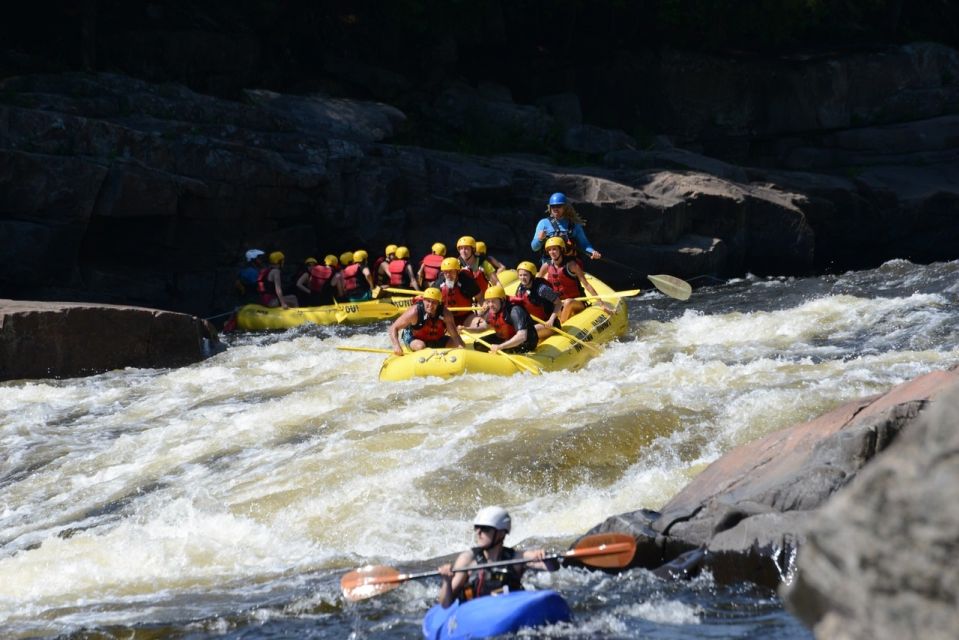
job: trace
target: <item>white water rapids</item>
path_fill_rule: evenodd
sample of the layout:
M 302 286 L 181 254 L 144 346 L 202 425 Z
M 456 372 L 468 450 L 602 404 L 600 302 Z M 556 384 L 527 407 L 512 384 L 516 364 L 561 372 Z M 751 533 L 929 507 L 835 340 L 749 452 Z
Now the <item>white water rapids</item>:
M 957 365 L 956 263 L 923 267 L 896 262 L 874 271 L 801 281 L 751 279 L 699 291 L 685 305 L 652 293 L 630 302 L 630 331 L 580 372 L 381 383 L 376 378 L 382 355 L 340 351 L 337 346 L 386 346 L 385 324 L 365 330 L 305 328 L 278 335 L 242 336 L 227 351 L 189 367 L 170 370 L 127 370 L 63 381 L 16 381 L 0 385 L 0 629 L 4 637 L 67 634 L 80 629 L 213 619 L 259 603 L 297 601 L 292 595 L 339 607 L 335 575 L 367 561 L 389 564 L 430 558 L 463 549 L 470 541 L 469 519 L 479 506 L 498 502 L 510 509 L 515 524 L 510 540 L 572 538 L 614 513 L 661 506 L 703 468 L 731 447 L 935 369 Z M 311 576 L 327 576 L 320 586 L 311 586 Z

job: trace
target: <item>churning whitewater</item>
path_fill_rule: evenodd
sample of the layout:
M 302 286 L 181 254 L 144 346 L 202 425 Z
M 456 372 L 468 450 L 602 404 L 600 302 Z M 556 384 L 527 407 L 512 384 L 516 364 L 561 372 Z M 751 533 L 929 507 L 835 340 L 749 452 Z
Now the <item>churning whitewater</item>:
M 3 637 L 56 636 L 86 630 L 157 628 L 192 637 L 417 637 L 419 620 L 435 595 L 436 583 L 421 580 L 369 601 L 347 605 L 338 590 L 338 576 L 364 563 L 433 568 L 438 558 L 471 544 L 470 518 L 480 505 L 504 504 L 514 516 L 510 543 L 549 544 L 560 547 L 612 514 L 662 505 L 703 468 L 730 448 L 916 376 L 958 364 L 957 262 L 916 266 L 897 260 L 875 270 L 811 279 L 745 279 L 697 290 L 685 304 L 652 292 L 630 301 L 628 333 L 579 372 L 380 383 L 376 377 L 383 355 L 337 350 L 338 345 L 387 347 L 386 323 L 360 329 L 304 327 L 279 334 L 241 334 L 228 350 L 193 366 L 171 370 L 124 370 L 82 379 L 12 382 L 0 385 L 0 624 Z M 757 637 L 773 630 L 785 637 L 809 637 L 769 593 L 718 587 L 706 575 L 690 583 L 665 584 L 639 570 L 616 577 L 571 570 L 536 577 L 532 583 L 562 590 L 574 609 L 575 621 L 551 635 L 606 637 L 654 633 L 661 637 L 709 637 L 715 626 L 734 624 Z

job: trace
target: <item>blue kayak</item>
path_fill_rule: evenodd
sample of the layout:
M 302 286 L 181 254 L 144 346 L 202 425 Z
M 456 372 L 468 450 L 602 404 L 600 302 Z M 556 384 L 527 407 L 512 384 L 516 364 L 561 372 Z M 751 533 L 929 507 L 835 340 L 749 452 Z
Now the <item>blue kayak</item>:
M 544 590 L 540 591 L 517 591 L 495 596 L 486 596 L 462 603 L 456 602 L 446 609 L 436 604 L 429 610 L 423 620 L 423 633 L 427 640 L 452 640 L 482 638 L 513 632 L 526 627 L 532 627 L 570 620 L 570 610 L 565 600 L 556 591 Z

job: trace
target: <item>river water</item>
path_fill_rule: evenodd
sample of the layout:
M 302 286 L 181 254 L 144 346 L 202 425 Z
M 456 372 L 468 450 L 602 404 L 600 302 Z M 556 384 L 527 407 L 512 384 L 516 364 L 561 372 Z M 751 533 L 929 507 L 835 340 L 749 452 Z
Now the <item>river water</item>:
M 704 467 L 734 446 L 922 374 L 959 363 L 958 262 L 921 266 L 897 260 L 874 270 L 810 279 L 749 278 L 700 289 L 684 304 L 653 291 L 629 301 L 629 332 L 580 372 L 381 383 L 376 378 L 382 355 L 336 350 L 337 346 L 386 346 L 385 324 L 358 329 L 308 327 L 277 334 L 236 336 L 227 351 L 182 369 L 129 369 L 81 379 L 7 382 L 0 389 L 0 636 L 111 638 L 414 638 L 436 591 L 436 579 L 414 581 L 373 599 L 347 604 L 339 592 L 339 576 L 366 562 L 422 571 L 471 542 L 470 519 L 479 506 L 498 503 L 512 511 L 514 528 L 508 543 L 563 548 L 578 535 L 614 513 L 662 506 Z M 719 585 L 706 574 L 688 582 L 668 583 L 637 569 L 617 576 L 568 569 L 531 577 L 530 585 L 560 589 L 574 609 L 575 621 L 530 635 L 569 638 L 810 638 L 810 634 L 784 610 L 775 593 L 746 585 Z

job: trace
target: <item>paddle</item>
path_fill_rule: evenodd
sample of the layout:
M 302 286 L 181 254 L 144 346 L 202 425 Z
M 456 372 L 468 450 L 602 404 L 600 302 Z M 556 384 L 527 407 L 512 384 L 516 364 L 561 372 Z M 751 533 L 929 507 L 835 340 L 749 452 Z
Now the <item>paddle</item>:
M 607 294 L 601 294 L 571 298 L 574 300 L 580 301 L 597 299 L 618 298 L 633 296 L 637 295 L 642 291 L 639 289 L 630 290 L 615 292 L 611 292 Z
M 337 350 L 351 351 L 364 352 L 375 353 L 394 354 L 392 349 L 366 347 L 337 346 Z
M 419 296 L 417 295 L 422 295 L 422 291 L 398 288 L 388 287 L 382 287 L 382 291 L 383 290 L 393 293 L 397 293 L 401 294 Z
M 636 551 L 636 542 L 633 536 L 621 533 L 603 533 L 583 537 L 572 550 L 545 556 L 544 560 L 567 558 L 575 558 L 587 565 L 605 569 L 624 568 L 632 561 Z M 403 582 L 440 575 L 438 571 L 430 571 L 418 573 L 402 573 L 391 567 L 379 565 L 370 565 L 347 573 L 341 579 L 340 586 L 345 598 L 350 601 L 360 601 L 393 590 Z M 533 561 L 520 558 L 480 565 L 483 569 L 528 563 Z M 453 569 L 454 572 L 467 572 L 479 567 L 472 566 Z
M 666 295 L 682 301 L 687 300 L 691 294 L 691 287 L 688 282 L 673 276 L 665 275 L 647 275 L 647 277 L 654 285 L 659 290 Z M 604 257 L 600 260 L 628 270 L 634 273 L 640 273 L 635 268 L 620 262 Z
M 601 352 L 599 348 L 580 339 L 573 335 L 558 328 L 553 325 L 548 325 L 546 321 L 536 316 L 531 314 L 533 320 L 542 324 L 551 330 L 592 350 L 598 353 Z
M 691 294 L 691 286 L 688 282 L 676 277 L 662 274 L 660 275 L 648 275 L 647 277 L 659 291 L 670 297 L 683 301 L 688 300 Z
M 540 375 L 541 373 L 539 368 L 525 363 L 502 350 L 497 350 L 495 353 L 503 356 L 510 360 L 517 368 L 528 371 L 535 375 Z M 474 341 L 486 346 L 487 348 L 491 348 L 491 344 L 482 339 L 474 336 Z

